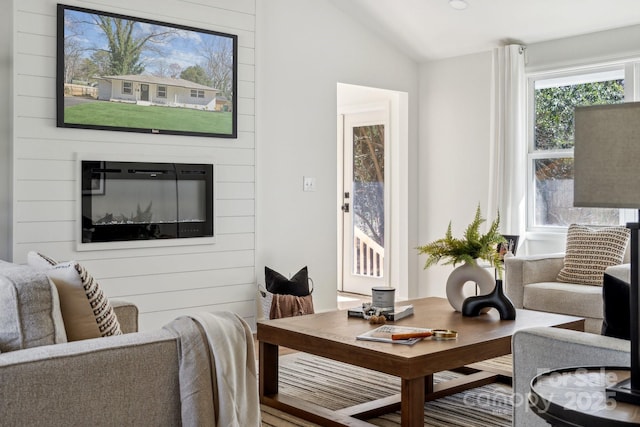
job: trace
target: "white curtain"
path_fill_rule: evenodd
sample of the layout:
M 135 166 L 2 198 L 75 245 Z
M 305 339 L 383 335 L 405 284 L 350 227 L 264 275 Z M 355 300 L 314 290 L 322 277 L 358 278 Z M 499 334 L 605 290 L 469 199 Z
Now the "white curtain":
M 514 234 L 520 236 L 519 242 L 523 243 L 526 223 L 526 185 L 527 169 L 526 110 L 525 47 L 520 45 L 509 45 L 493 50 L 493 71 L 491 128 L 492 129 L 489 202 L 489 217 L 499 212 L 501 218 L 500 229 L 503 234 Z

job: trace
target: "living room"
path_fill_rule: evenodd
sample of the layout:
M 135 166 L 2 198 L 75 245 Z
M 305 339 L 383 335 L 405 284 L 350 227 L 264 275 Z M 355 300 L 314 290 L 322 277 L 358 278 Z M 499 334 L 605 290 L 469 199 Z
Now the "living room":
M 38 251 L 59 260 L 79 260 L 97 279 L 109 298 L 131 301 L 139 308 L 140 331 L 156 329 L 177 317 L 199 311 L 232 310 L 246 320 L 255 332 L 257 318 L 256 285 L 262 283 L 265 265 L 287 274 L 307 265 L 314 282 L 313 298 L 316 311 L 334 310 L 341 268 L 338 258 L 339 167 L 335 132 L 342 84 L 394 92 L 403 100 L 402 110 L 405 136 L 402 194 L 407 207 L 395 221 L 404 225 L 396 271 L 400 298 L 445 296 L 444 284 L 452 268 L 444 265 L 423 270 L 424 261 L 415 248 L 442 236 L 451 220 L 458 234 L 468 224 L 479 202 L 488 218 L 493 218 L 496 201 L 494 145 L 495 137 L 495 53 L 494 48 L 428 60 L 417 59 L 347 13 L 340 0 L 160 0 L 68 0 L 66 4 L 238 35 L 237 138 L 209 138 L 56 127 L 56 2 L 52 0 L 9 1 L 0 20 L 0 86 L 6 95 L 0 107 L 0 259 L 25 264 L 29 251 Z M 181 244 L 99 249 L 78 249 L 78 157 L 88 153 L 131 159 L 211 159 L 216 166 L 216 239 L 214 244 Z M 531 43 L 526 40 L 526 73 L 540 75 L 550 71 L 580 69 L 591 65 L 618 64 L 633 68 L 640 55 L 640 10 L 634 2 L 620 0 L 628 21 L 617 28 L 604 26 L 563 38 L 552 38 Z M 531 231 L 507 218 L 524 214 L 523 199 L 504 218 L 505 232 L 521 235 L 521 254 L 538 254 L 564 251 L 566 232 Z M 316 191 L 303 192 L 302 182 L 305 175 L 316 178 Z M 450 10 L 450 20 L 460 19 L 465 11 Z
M 141 308 L 141 329 L 158 327 L 179 314 L 195 309 L 232 309 L 255 325 L 255 284 L 261 282 L 264 265 L 290 273 L 307 264 L 316 286 L 313 299 L 317 310 L 334 309 L 339 266 L 336 257 L 337 214 L 336 103 L 338 83 L 389 90 L 406 95 L 406 195 L 408 208 L 399 219 L 406 224 L 400 290 L 401 297 L 443 295 L 443 286 L 450 269 L 441 266 L 424 271 L 415 247 L 440 236 L 450 221 L 461 226 L 468 222 L 478 202 L 486 211 L 493 191 L 491 179 L 493 52 L 489 50 L 420 63 L 353 19 L 330 1 L 210 2 L 157 2 L 135 1 L 98 3 L 104 10 L 239 34 L 238 77 L 238 139 L 186 137 L 55 128 L 55 88 L 56 26 L 54 1 L 26 2 L 11 1 L 12 14 L 4 14 L 1 79 L 6 94 L 0 126 L 2 133 L 2 234 L 0 258 L 23 263 L 29 250 L 37 250 L 58 259 L 83 260 L 110 296 L 131 300 Z M 208 246 L 190 245 L 98 251 L 76 251 L 75 165 L 77 153 L 116 153 L 124 158 L 150 153 L 158 157 L 211 156 L 219 166 L 218 184 L 217 243 Z M 636 58 L 639 26 L 627 27 L 527 45 L 527 73 Z M 523 254 L 563 251 L 563 233 L 533 233 L 524 238 Z M 302 176 L 317 177 L 316 192 L 301 192 Z M 451 19 L 459 19 L 460 11 L 451 10 Z

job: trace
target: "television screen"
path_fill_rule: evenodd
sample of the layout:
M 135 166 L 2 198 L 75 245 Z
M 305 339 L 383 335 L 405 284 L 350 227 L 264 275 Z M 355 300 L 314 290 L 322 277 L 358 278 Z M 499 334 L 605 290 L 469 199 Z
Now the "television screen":
M 57 59 L 57 127 L 83 128 L 164 134 L 237 138 L 237 35 L 223 33 L 59 4 L 58 8 Z

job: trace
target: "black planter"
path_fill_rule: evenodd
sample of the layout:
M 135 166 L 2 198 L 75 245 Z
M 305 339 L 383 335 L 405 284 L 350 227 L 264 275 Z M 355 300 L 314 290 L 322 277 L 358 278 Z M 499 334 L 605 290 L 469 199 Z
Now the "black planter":
M 469 297 L 464 300 L 462 307 L 462 315 L 471 317 L 481 315 L 482 308 L 495 308 L 499 312 L 501 320 L 514 320 L 516 317 L 516 310 L 510 299 L 504 293 L 502 280 L 497 279 L 495 289 L 489 294 Z

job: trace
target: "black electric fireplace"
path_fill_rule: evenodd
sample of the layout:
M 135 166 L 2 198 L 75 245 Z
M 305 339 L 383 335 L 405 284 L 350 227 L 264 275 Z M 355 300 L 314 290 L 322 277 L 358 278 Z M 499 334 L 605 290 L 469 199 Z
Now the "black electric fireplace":
M 156 163 L 82 160 L 81 164 L 82 176 L 82 243 L 209 237 L 214 236 L 213 217 L 213 164 Z

